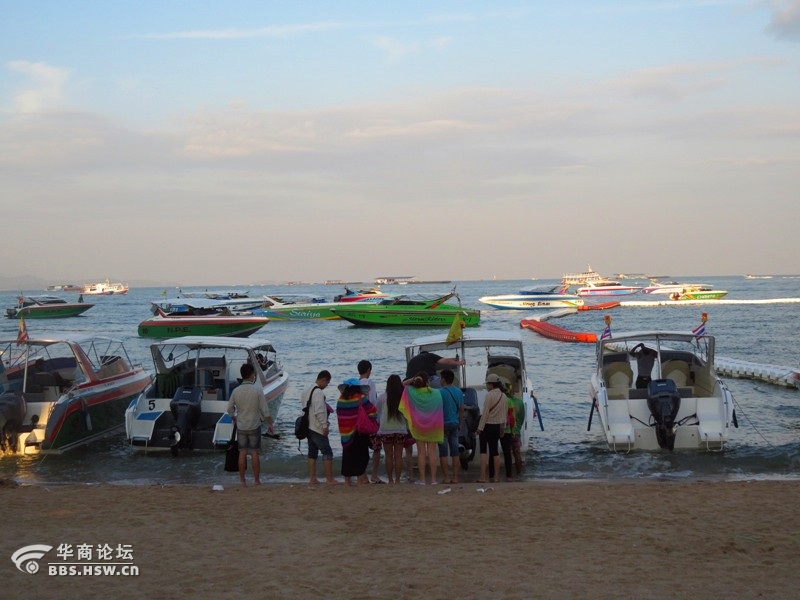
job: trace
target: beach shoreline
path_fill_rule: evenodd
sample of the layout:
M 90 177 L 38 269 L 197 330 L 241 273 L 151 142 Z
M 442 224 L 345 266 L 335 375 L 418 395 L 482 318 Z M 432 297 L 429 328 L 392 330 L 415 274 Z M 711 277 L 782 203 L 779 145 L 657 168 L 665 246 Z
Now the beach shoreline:
M 118 598 L 188 594 L 192 597 L 252 590 L 271 598 L 317 595 L 336 598 L 443 597 L 561 598 L 565 597 L 642 598 L 665 591 L 675 598 L 735 594 L 737 598 L 793 598 L 800 582 L 798 520 L 794 504 L 800 492 L 800 481 L 753 480 L 743 481 L 533 481 L 510 483 L 439 485 L 368 485 L 361 487 L 269 483 L 256 487 L 223 486 L 223 491 L 213 491 L 212 485 L 16 484 L 5 479 L 0 494 L 7 515 L 0 557 L 12 597 L 63 597 L 71 588 L 89 598 L 113 593 Z M 14 551 L 28 544 L 128 545 L 139 574 L 134 577 L 72 577 L 22 572 L 9 560 Z M 42 563 L 63 561 L 49 553 Z

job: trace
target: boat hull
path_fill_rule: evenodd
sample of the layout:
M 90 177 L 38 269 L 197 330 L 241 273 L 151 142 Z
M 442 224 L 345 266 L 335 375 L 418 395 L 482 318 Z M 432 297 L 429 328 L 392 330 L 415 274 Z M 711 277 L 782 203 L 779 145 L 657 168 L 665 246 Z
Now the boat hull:
M 713 300 L 720 299 L 729 293 L 723 290 L 708 290 L 706 291 L 689 291 L 681 294 L 678 300 Z
M 41 452 L 60 453 L 119 432 L 123 428 L 125 411 L 131 400 L 139 395 L 151 380 L 149 375 L 142 371 L 125 379 L 126 383 L 115 382 L 93 386 L 90 392 L 82 393 L 78 389 L 71 398 L 65 397 L 55 404 L 48 418 L 41 446 Z
M 158 339 L 187 336 L 215 336 L 248 337 L 266 325 L 270 320 L 265 317 L 245 317 L 229 316 L 227 317 L 203 318 L 186 317 L 164 318 L 154 318 L 141 322 L 138 327 L 138 333 L 139 337 Z
M 543 297 L 539 298 L 522 295 L 510 295 L 506 296 L 491 296 L 479 298 L 479 301 L 492 307 L 497 309 L 506 310 L 554 309 L 561 308 L 576 308 L 584 304 L 583 300 L 577 297 L 571 298 L 549 298 Z
M 217 450 L 229 447 L 234 431 L 233 419 L 227 413 L 228 402 L 239 383 L 240 369 L 244 363 L 257 364 L 256 383 L 263 391 L 273 423 L 277 421 L 283 397 L 288 387 L 289 377 L 280 364 L 273 346 L 266 340 L 256 338 L 244 339 L 205 337 L 187 337 L 167 340 L 150 345 L 156 369 L 156 379 L 144 392 L 129 404 L 124 417 L 126 437 L 133 448 L 140 450 L 170 451 L 176 455 L 184 450 Z
M 280 307 L 264 307 L 252 312 L 252 313 L 267 317 L 271 320 L 278 321 L 297 321 L 320 320 L 337 320 L 341 318 L 331 310 L 337 306 L 327 306 L 323 304 L 310 304 L 308 305 L 300 305 Z
M 577 290 L 577 295 L 584 297 L 613 296 L 631 295 L 636 293 L 642 288 L 634 287 L 610 287 L 606 288 L 602 287 L 594 287 L 592 288 L 581 288 Z
M 589 388 L 591 402 L 589 428 L 593 418 L 597 420 L 610 450 L 626 452 L 633 450 L 656 451 L 689 450 L 719 450 L 727 443 L 731 429 L 737 426 L 733 397 L 714 369 L 715 339 L 707 334 L 698 339 L 694 332 L 665 332 L 616 333 L 597 342 L 597 363 Z M 648 348 L 650 353 L 642 353 L 641 346 Z
M 19 318 L 23 317 L 27 319 L 52 318 L 65 318 L 78 316 L 94 306 L 90 303 L 69 303 L 65 304 L 61 304 L 37 306 L 31 306 L 15 309 L 7 309 L 7 318 Z
M 380 305 L 372 305 L 376 308 L 342 307 L 333 310 L 335 314 L 355 325 L 365 327 L 450 327 L 457 316 L 461 317 L 467 327 L 479 326 L 480 311 L 455 307 L 422 308 L 418 310 L 414 310 L 406 308 L 380 309 Z

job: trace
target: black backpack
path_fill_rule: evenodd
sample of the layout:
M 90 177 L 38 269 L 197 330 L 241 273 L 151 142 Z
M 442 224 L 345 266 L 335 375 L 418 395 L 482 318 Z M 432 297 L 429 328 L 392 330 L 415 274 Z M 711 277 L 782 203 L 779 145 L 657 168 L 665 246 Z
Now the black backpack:
M 302 440 L 307 438 L 309 430 L 309 413 L 310 403 L 313 396 L 313 392 L 317 389 L 322 389 L 317 386 L 315 386 L 311 391 L 308 402 L 302 410 L 301 416 L 296 419 L 294 428 L 296 439 Z

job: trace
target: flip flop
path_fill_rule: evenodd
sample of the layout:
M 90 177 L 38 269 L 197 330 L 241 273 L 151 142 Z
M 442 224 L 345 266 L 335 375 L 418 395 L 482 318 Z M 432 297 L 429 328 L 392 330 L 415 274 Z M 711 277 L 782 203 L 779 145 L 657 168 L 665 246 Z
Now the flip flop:
M 371 480 L 371 483 L 374 484 L 385 484 L 386 482 L 380 479 L 376 479 L 378 480 Z

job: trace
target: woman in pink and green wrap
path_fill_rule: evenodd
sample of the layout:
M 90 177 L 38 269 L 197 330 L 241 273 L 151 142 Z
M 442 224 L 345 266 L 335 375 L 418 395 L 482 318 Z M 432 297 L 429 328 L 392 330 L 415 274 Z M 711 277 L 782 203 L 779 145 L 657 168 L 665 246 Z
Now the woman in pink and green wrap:
M 427 373 L 421 372 L 412 378 L 404 381 L 405 386 L 399 409 L 407 421 L 410 433 L 417 443 L 419 476 L 418 484 L 422 485 L 426 484 L 426 465 L 429 465 L 431 476 L 431 484 L 437 484 L 438 444 L 444 440 L 444 423 L 442 398 L 439 390 L 429 387 Z

